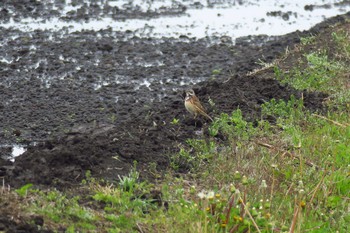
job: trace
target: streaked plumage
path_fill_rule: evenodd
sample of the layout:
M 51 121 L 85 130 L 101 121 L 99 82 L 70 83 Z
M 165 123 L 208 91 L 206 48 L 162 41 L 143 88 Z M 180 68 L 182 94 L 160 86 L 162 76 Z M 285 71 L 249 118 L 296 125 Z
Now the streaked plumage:
M 204 108 L 201 104 L 198 98 L 195 94 L 195 92 L 191 89 L 187 90 L 186 91 L 185 103 L 185 107 L 194 117 L 195 119 L 198 115 L 198 114 L 203 116 L 213 121 L 213 119 L 207 114 L 205 109 Z

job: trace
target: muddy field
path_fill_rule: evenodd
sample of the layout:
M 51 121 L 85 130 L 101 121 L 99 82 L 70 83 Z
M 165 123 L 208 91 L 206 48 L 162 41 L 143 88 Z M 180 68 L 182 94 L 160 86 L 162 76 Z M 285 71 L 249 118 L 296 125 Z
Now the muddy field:
M 300 37 L 316 34 L 350 18 L 348 14 L 332 18 L 314 27 L 310 31 L 296 32 L 278 37 L 259 36 L 239 38 L 234 42 L 228 37 L 196 39 L 185 36 L 158 39 L 138 37 L 139 31 L 120 32 L 112 29 L 83 31 L 71 33 L 68 27 L 53 31 L 45 30 L 24 31 L 10 28 L 1 28 L 0 41 L 0 99 L 0 175 L 6 187 L 17 188 L 28 183 L 44 188 L 73 189 L 79 186 L 87 171 L 91 171 L 92 176 L 113 182 L 121 175 L 127 174 L 136 162 L 142 179 L 154 180 L 154 168 L 160 174 L 168 169 L 171 156 L 178 151 L 188 138 L 206 137 L 208 122 L 202 119 L 194 120 L 186 111 L 183 104 L 183 95 L 186 88 L 192 86 L 212 117 L 240 108 L 247 120 L 254 122 L 260 118 L 260 105 L 271 98 L 288 100 L 291 95 L 304 98 L 305 107 L 315 111 L 323 111 L 322 101 L 328 96 L 322 93 L 299 92 L 290 87 L 280 85 L 274 78 L 272 69 L 248 75 L 250 71 L 260 67 L 259 62 L 270 63 L 300 42 Z M 60 11 L 66 2 L 58 0 L 46 5 L 39 1 L 17 0 L 5 0 L 0 3 L 0 22 L 5 23 L 30 17 L 47 19 L 58 17 L 62 20 L 81 22 L 107 14 L 116 19 L 131 18 L 150 18 L 162 15 L 181 15 L 186 9 L 179 5 L 158 11 L 141 12 L 134 8 L 123 11 L 98 5 L 86 6 L 82 0 L 71 1 L 76 9 L 63 16 Z M 13 232 L 44 232 L 25 222 L 19 224 L 6 216 L 12 216 L 11 202 L 0 202 L 0 231 Z M 12 163 L 9 159 L 16 145 L 27 150 Z M 32 221 L 37 225 L 43 224 L 43 217 L 33 216 Z M 190 167 L 183 163 L 178 172 L 186 173 Z M 208 103 L 209 98 L 216 104 L 211 108 Z M 175 119 L 179 119 L 179 124 L 170 124 Z
M 193 87 L 213 118 L 222 112 L 228 113 L 238 108 L 242 110 L 245 118 L 253 122 L 260 117 L 260 105 L 271 99 L 289 99 L 292 94 L 299 97 L 303 94 L 306 107 L 315 110 L 321 109 L 325 95 L 321 93 L 301 93 L 272 79 L 272 70 L 247 77 L 248 72 L 260 67 L 258 61 L 269 63 L 300 41 L 300 37 L 315 34 L 336 23 L 343 22 L 348 15 L 333 18 L 305 32 L 296 32 L 280 37 L 261 36 L 240 38 L 234 44 L 228 37 L 214 38 L 198 39 L 186 37 L 157 39 L 136 37 L 136 31 L 129 31 L 125 34 L 111 29 L 70 33 L 65 28 L 57 31 L 37 30 L 28 32 L 2 28 L 0 36 L 0 53 L 6 58 L 0 61 L 0 110 L 0 142 L 1 146 L 0 176 L 4 177 L 6 185 L 16 188 L 27 183 L 32 183 L 38 186 L 64 189 L 80 183 L 88 169 L 93 176 L 113 181 L 119 176 L 127 174 L 135 161 L 143 179 L 154 179 L 149 168 L 164 172 L 169 166 L 170 156 L 178 151 L 188 138 L 198 137 L 198 131 L 207 127 L 205 120 L 194 121 L 183 106 L 183 91 L 189 87 Z M 60 17 L 60 12 L 38 2 L 25 8 L 27 1 L 2 2 L 1 19 L 5 23 L 9 18 L 36 17 L 49 18 L 53 16 Z M 160 14 L 181 14 L 183 8 L 177 7 L 159 12 L 140 13 L 136 11 L 116 12 L 112 9 L 86 8 L 82 5 L 68 20 L 83 20 L 106 12 L 117 17 L 155 17 Z M 27 150 L 13 162 L 7 160 L 14 145 L 24 145 Z M 208 101 L 209 97 L 215 102 L 215 108 L 210 108 Z M 179 119 L 179 124 L 171 124 L 174 118 Z M 186 172 L 188 168 L 184 165 L 179 172 Z M 60 6 L 57 0 L 56 8 Z

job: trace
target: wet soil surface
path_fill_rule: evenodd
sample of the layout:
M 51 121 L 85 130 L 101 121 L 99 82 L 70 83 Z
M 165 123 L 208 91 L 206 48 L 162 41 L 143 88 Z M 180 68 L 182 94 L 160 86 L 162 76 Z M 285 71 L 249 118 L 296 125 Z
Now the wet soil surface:
M 99 177 L 111 181 L 117 180 L 118 175 L 126 175 L 136 160 L 142 179 L 153 179 L 150 168 L 162 171 L 168 169 L 171 155 L 179 151 L 179 144 L 185 144 L 186 139 L 198 137 L 197 132 L 207 127 L 207 123 L 202 119 L 195 121 L 186 111 L 183 104 L 183 90 L 192 86 L 212 117 L 221 112 L 229 113 L 237 108 L 241 109 L 246 119 L 253 122 L 260 118 L 260 105 L 271 98 L 288 100 L 291 95 L 304 98 L 305 106 L 315 111 L 322 109 L 322 102 L 326 95 L 321 93 L 299 92 L 290 87 L 281 85 L 273 78 L 273 71 L 268 71 L 247 77 L 247 73 L 258 67 L 258 60 L 269 63 L 284 53 L 287 47 L 291 48 L 300 41 L 300 37 L 318 33 L 334 23 L 343 22 L 347 16 L 333 18 L 315 27 L 307 32 L 297 32 L 279 37 L 260 36 L 239 38 L 234 45 L 228 37 L 216 38 L 217 43 L 213 43 L 212 38 L 198 39 L 185 37 L 156 39 L 136 37 L 134 31 L 123 33 L 109 29 L 97 31 L 85 31 L 70 33 L 65 29 L 55 31 L 39 30 L 27 32 L 3 28 L 0 37 L 0 53 L 5 58 L 0 61 L 0 110 L 0 145 L 23 144 L 28 150 L 13 162 L 0 159 L 0 175 L 5 177 L 6 184 L 16 187 L 29 183 L 45 187 L 56 187 L 62 189 L 79 184 L 89 169 L 93 177 Z M 27 0 L 5 1 L 1 12 L 15 12 L 16 17 L 39 16 L 44 18 L 59 14 L 58 10 L 48 10 L 39 2 L 32 8 L 24 7 Z M 96 9 L 90 7 L 88 12 L 76 10 L 70 14 L 76 20 L 83 20 L 86 16 L 97 15 L 102 11 L 113 12 L 106 9 Z M 1 146 L 0 153 L 6 158 L 12 146 Z M 171 9 L 164 12 L 150 12 L 148 17 L 152 17 L 156 14 L 167 14 L 177 12 Z M 209 97 L 215 104 L 215 109 L 209 107 L 208 102 Z M 179 119 L 179 124 L 171 124 L 174 118 Z M 9 19 L 5 15 L 1 14 L 3 22 Z M 182 167 L 179 171 L 186 172 L 187 167 Z M 132 11 L 124 14 L 138 14 Z

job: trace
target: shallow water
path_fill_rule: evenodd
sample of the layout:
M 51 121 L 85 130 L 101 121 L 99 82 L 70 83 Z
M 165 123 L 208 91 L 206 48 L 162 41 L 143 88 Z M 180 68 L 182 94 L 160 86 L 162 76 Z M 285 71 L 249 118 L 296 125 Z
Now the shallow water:
M 11 17 L 8 22 L 0 22 L 0 27 L 17 29 L 31 37 L 35 36 L 35 29 L 49 30 L 47 40 L 58 41 L 74 32 L 86 30 L 92 30 L 96 31 L 110 29 L 116 43 L 121 40 L 129 42 L 131 37 L 158 38 L 147 43 L 152 47 L 168 38 L 180 38 L 182 42 L 191 42 L 191 38 L 208 38 L 208 44 L 227 41 L 234 44 L 235 39 L 242 36 L 266 34 L 271 35 L 280 35 L 297 30 L 305 30 L 327 18 L 350 10 L 350 4 L 340 4 L 341 1 L 321 1 L 311 0 L 281 1 L 259 0 L 237 1 L 194 1 L 190 0 L 182 1 L 161 0 L 155 1 L 143 0 L 93 1 L 101 10 L 107 7 L 118 8 L 120 12 L 132 12 L 121 19 L 109 12 L 101 11 L 85 20 L 78 17 L 67 17 L 81 11 L 87 11 L 93 4 L 88 1 L 76 1 L 66 0 L 64 5 L 61 1 L 50 0 L 46 6 L 48 12 L 59 11 L 59 16 L 54 14 L 43 14 L 38 17 Z M 183 75 L 176 80 L 167 76 L 154 75 L 134 80 L 130 76 L 117 74 L 113 77 L 98 78 L 91 86 L 95 91 L 111 84 L 132 84 L 135 91 L 142 87 L 152 90 L 152 83 L 171 84 L 171 89 L 176 90 L 178 86 L 193 85 L 208 78 L 202 76 L 196 77 Z M 50 88 L 54 80 L 63 80 L 73 73 L 81 70 L 84 66 L 81 61 L 63 54 L 57 54 L 60 63 L 75 64 L 64 73 L 53 75 L 43 75 L 37 76 L 42 82 L 42 88 Z M 147 59 L 141 56 L 133 57 L 126 56 L 120 64 L 123 68 L 132 70 L 136 67 L 151 68 L 163 67 L 167 65 L 163 55 L 161 51 L 156 51 L 157 58 Z M 48 65 L 49 61 L 45 58 L 40 58 L 24 65 L 25 73 Z M 21 59 L 21 56 L 12 56 L 0 53 L 0 62 L 10 64 Z M 20 40 L 15 33 L 6 39 L 0 41 L 1 45 L 7 46 L 11 41 Z M 97 58 L 92 62 L 96 68 L 104 64 L 101 59 Z M 31 54 L 37 53 L 38 45 L 30 45 L 29 49 Z M 13 82 L 12 76 L 9 81 L 5 78 L 0 82 L 9 87 Z M 99 40 L 105 36 L 97 33 L 96 36 Z M 85 81 L 77 77 L 77 82 Z M 193 62 L 189 59 L 187 66 Z M 314 10 L 305 10 L 310 8 L 311 5 Z
M 189 37 L 202 38 L 208 36 L 228 36 L 234 39 L 241 36 L 265 34 L 270 35 L 280 35 L 299 30 L 306 30 L 325 19 L 350 10 L 350 4 L 339 4 L 343 1 L 324 1 L 308 0 L 282 1 L 260 0 L 238 1 L 163 1 L 147 1 L 143 0 L 131 1 L 126 0 L 122 1 L 98 1 L 95 3 L 102 8 L 107 6 L 112 7 L 116 7 L 121 10 L 127 11 L 136 12 L 130 16 L 119 20 L 114 18 L 109 14 L 101 12 L 95 18 L 82 21 L 66 20 L 61 18 L 80 9 L 80 5 L 72 4 L 72 1 L 67 1 L 61 8 L 53 7 L 52 10 L 59 10 L 62 17 L 50 17 L 49 19 L 35 18 L 12 19 L 7 23 L 0 23 L 0 26 L 7 28 L 11 27 L 26 31 L 32 31 L 38 29 L 59 30 L 66 27 L 69 32 L 85 30 L 98 30 L 110 28 L 114 31 L 125 31 L 129 30 L 134 31 L 134 35 L 141 37 L 151 37 L 155 38 L 170 37 L 178 38 L 180 35 Z M 137 12 L 155 12 L 159 14 L 157 17 L 138 17 Z M 86 8 L 91 5 L 88 0 L 84 2 Z M 176 13 L 170 14 L 172 10 Z
M 12 150 L 12 156 L 11 161 L 13 162 L 15 159 L 17 157 L 24 153 L 26 150 L 26 148 L 24 146 L 20 145 L 13 145 Z
M 5 144 L 1 145 L 0 144 L 0 149 L 10 148 L 10 150 L 8 150 L 8 153 L 4 152 L 1 153 L 2 157 L 2 158 L 10 160 L 12 162 L 14 162 L 16 157 L 20 156 L 22 154 L 27 150 L 25 146 L 24 145 L 16 144 L 9 145 Z

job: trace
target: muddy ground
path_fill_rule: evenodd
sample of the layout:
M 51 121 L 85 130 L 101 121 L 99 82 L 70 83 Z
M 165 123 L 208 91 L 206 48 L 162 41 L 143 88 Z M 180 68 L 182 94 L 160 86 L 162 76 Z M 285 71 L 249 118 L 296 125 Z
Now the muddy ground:
M 271 98 L 288 100 L 293 95 L 304 98 L 305 106 L 314 111 L 323 110 L 322 102 L 327 96 L 322 93 L 299 92 L 288 86 L 283 86 L 273 79 L 273 70 L 267 70 L 247 77 L 248 72 L 260 67 L 258 60 L 268 63 L 285 53 L 286 48 L 292 48 L 300 41 L 300 37 L 317 34 L 338 23 L 343 23 L 350 15 L 343 15 L 324 22 L 305 32 L 296 32 L 280 37 L 263 36 L 239 38 L 234 45 L 228 37 L 198 39 L 186 37 L 156 39 L 135 37 L 136 32 L 130 31 L 125 34 L 111 29 L 70 33 L 65 29 L 54 31 L 39 30 L 26 32 L 2 28 L 0 36 L 0 54 L 7 59 L 0 60 L 0 145 L 0 174 L 6 185 L 15 189 L 30 182 L 39 187 L 64 189 L 78 186 L 88 170 L 96 177 L 115 182 L 118 176 L 127 174 L 136 160 L 142 179 L 154 179 L 152 168 L 160 172 L 168 170 L 171 155 L 178 152 L 180 145 L 184 145 L 187 138 L 198 137 L 198 131 L 207 127 L 207 122 L 202 119 L 195 121 L 186 111 L 183 104 L 183 90 L 192 86 L 213 118 L 222 112 L 228 113 L 240 107 L 246 119 L 253 122 L 260 118 L 260 105 Z M 8 21 L 10 17 L 17 19 L 28 17 L 60 17 L 60 12 L 38 1 L 34 5 L 25 0 L 5 1 L 0 6 L 2 23 Z M 135 11 L 119 12 L 114 9 L 84 8 L 83 1 L 73 1 L 83 6 L 62 20 L 85 20 L 102 12 L 117 17 L 156 17 L 160 14 L 181 14 L 184 8 L 177 7 L 159 12 L 142 13 Z M 0 230 L 6 229 L 10 232 L 28 232 L 28 225 L 20 225 L 0 216 Z M 12 162 L 7 160 L 14 144 L 24 145 L 28 150 Z M 184 164 L 178 172 L 188 172 L 188 167 Z M 215 108 L 208 106 L 209 97 L 215 104 Z M 138 85 L 145 80 L 151 80 L 150 84 Z M 171 124 L 174 118 L 179 119 L 179 124 Z M 191 86 L 200 80 L 207 80 Z
M 260 105 L 271 98 L 288 100 L 292 94 L 299 97 L 303 94 L 306 107 L 316 111 L 322 108 L 322 101 L 326 96 L 321 93 L 302 93 L 290 87 L 280 85 L 277 81 L 272 79 L 272 70 L 250 76 L 245 74 L 259 67 L 258 60 L 268 63 L 285 53 L 286 48 L 292 48 L 300 42 L 300 38 L 317 33 L 336 23 L 343 22 L 347 16 L 343 15 L 324 22 L 305 32 L 295 32 L 281 37 L 271 37 L 263 36 L 239 38 L 234 45 L 229 38 L 216 38 L 217 43 L 212 43 L 212 38 L 198 39 L 185 37 L 156 39 L 136 37 L 130 30 L 126 39 L 125 34 L 111 29 L 70 33 L 65 29 L 54 31 L 40 30 L 25 32 L 13 29 L 2 29 L 0 36 L 0 53 L 5 55 L 6 61 L 0 61 L 0 110 L 0 142 L 1 146 L 0 175 L 4 177 L 6 184 L 15 188 L 28 183 L 46 187 L 55 187 L 63 189 L 79 184 L 84 177 L 87 170 L 91 171 L 92 176 L 115 182 L 119 175 L 127 175 L 136 160 L 142 178 L 153 178 L 149 167 L 161 171 L 168 169 L 171 154 L 178 152 L 180 144 L 185 144 L 186 139 L 196 137 L 199 130 L 208 126 L 204 120 L 194 121 L 186 111 L 183 104 L 183 90 L 189 87 L 193 87 L 213 118 L 222 112 L 229 113 L 239 107 L 247 120 L 254 121 L 260 118 Z M 58 14 L 49 10 L 38 1 L 33 9 L 23 8 L 22 1 L 5 1 L 1 12 L 16 12 L 14 19 L 29 16 L 27 15 L 46 17 Z M 28 150 L 13 162 L 5 159 L 11 152 L 13 144 L 25 145 Z M 94 11 L 83 14 L 71 13 L 74 20 L 81 20 L 94 15 Z M 202 78 L 206 80 L 195 85 L 181 85 L 184 76 L 197 82 Z M 215 109 L 207 105 L 209 97 L 215 102 Z M 147 79 L 152 81 L 148 84 L 136 86 Z M 180 172 L 187 172 L 188 166 L 180 167 Z M 179 124 L 170 124 L 174 118 L 179 119 Z M 7 22 L 6 14 L 2 14 L 2 21 Z M 176 12 L 171 9 L 165 14 Z M 155 17 L 152 11 L 148 17 Z

